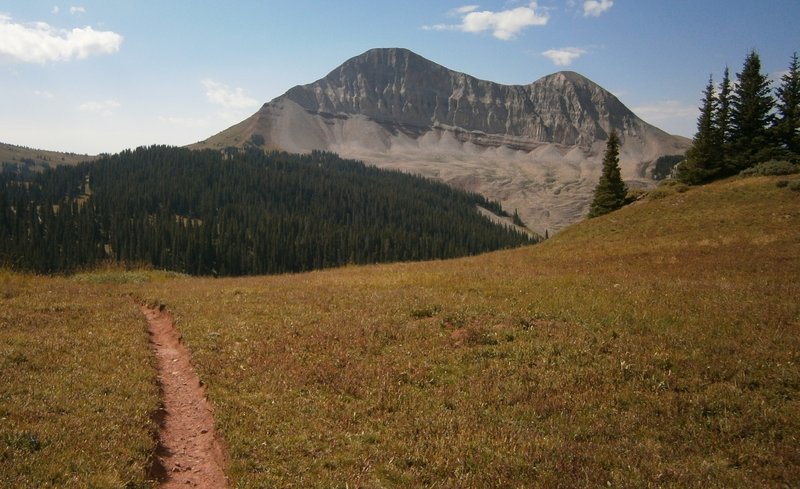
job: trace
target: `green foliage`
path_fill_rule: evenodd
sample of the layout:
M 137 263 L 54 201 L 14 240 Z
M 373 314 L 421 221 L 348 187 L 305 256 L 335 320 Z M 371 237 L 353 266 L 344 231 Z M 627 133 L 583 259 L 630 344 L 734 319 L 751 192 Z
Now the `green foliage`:
M 685 192 L 689 189 L 688 185 L 678 180 L 668 179 L 659 183 L 658 187 L 648 192 L 647 196 L 648 200 L 655 200 L 679 193 Z
M 669 178 L 676 165 L 685 160 L 685 155 L 666 155 L 660 157 L 655 161 L 653 170 L 652 171 L 652 178 L 655 180 L 663 180 Z
M 742 72 L 737 74 L 737 83 L 734 89 L 731 102 L 732 118 L 731 145 L 732 154 L 726 174 L 734 174 L 752 165 L 770 159 L 775 148 L 771 140 L 768 128 L 773 119 L 772 112 L 775 102 L 771 94 L 770 81 L 767 76 L 761 73 L 761 65 L 760 58 L 755 51 L 751 51 L 745 60 Z
M 692 147 L 687 151 L 686 160 L 679 166 L 678 177 L 684 182 L 691 184 L 700 184 L 710 180 L 720 173 L 722 162 L 722 155 L 718 128 L 715 124 L 715 117 L 718 107 L 713 80 L 710 76 L 704 94 L 703 102 L 700 108 L 701 113 L 697 124 L 698 130 L 694 138 Z
M 788 71 L 782 78 L 782 84 L 774 91 L 777 98 L 773 97 L 769 78 L 761 72 L 760 58 L 755 51 L 751 51 L 746 58 L 741 72 L 737 74 L 737 81 L 735 85 L 729 80 L 729 72 L 727 67 L 716 95 L 711 78 L 705 90 L 696 134 L 685 161 L 678 166 L 678 177 L 687 184 L 698 184 L 743 172 L 747 174 L 761 174 L 759 170 L 747 170 L 756 165 L 776 159 L 796 161 L 800 158 L 800 69 L 795 52 Z
M 504 226 L 495 225 L 480 215 L 477 206 L 499 212 L 499 204 L 419 177 L 379 169 L 322 152 L 302 156 L 283 153 L 265 153 L 257 149 L 222 153 L 156 146 L 124 152 L 75 167 L 61 167 L 38 174 L 28 182 L 13 174 L 0 175 L 0 261 L 12 267 L 47 273 L 70 271 L 104 262 L 139 263 L 190 274 L 235 275 L 294 272 L 348 264 L 455 257 L 532 243 L 530 238 Z
M 513 224 L 517 225 L 518 226 L 525 227 L 525 224 L 520 217 L 518 213 L 517 209 L 515 209 L 512 219 Z
M 263 135 L 257 133 L 253 133 L 249 139 L 249 143 L 254 146 L 259 147 L 263 146 L 265 143 L 265 139 Z
M 591 218 L 606 214 L 620 208 L 624 205 L 627 192 L 626 187 L 621 177 L 619 165 L 619 151 L 620 141 L 616 131 L 612 131 L 607 142 L 606 151 L 604 156 L 602 173 L 598 185 L 595 190 L 593 201 L 590 208 L 589 217 Z
M 716 134 L 716 141 L 719 146 L 720 155 L 723 161 L 722 168 L 724 164 L 730 157 L 730 146 L 732 134 L 733 118 L 732 110 L 731 106 L 733 94 L 733 86 L 730 79 L 729 69 L 726 67 L 723 75 L 723 79 L 719 86 L 717 102 L 717 109 L 714 115 L 714 119 Z
M 766 162 L 760 163 L 741 172 L 740 174 L 748 176 L 756 175 L 761 176 L 776 176 L 800 173 L 800 165 L 785 161 L 771 160 Z
M 777 101 L 777 116 L 774 128 L 777 141 L 790 158 L 796 161 L 800 158 L 800 67 L 798 60 L 797 53 L 794 53 L 787 73 L 781 77 L 781 86 L 776 89 Z

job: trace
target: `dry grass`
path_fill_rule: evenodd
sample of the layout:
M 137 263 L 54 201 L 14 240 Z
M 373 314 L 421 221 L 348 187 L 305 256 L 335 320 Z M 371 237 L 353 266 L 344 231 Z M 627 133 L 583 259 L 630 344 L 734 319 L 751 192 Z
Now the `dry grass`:
M 155 445 L 153 436 L 156 427 L 151 417 L 158 407 L 158 391 L 146 334 L 146 323 L 130 298 L 117 289 L 67 279 L 24 276 L 2 271 L 0 275 L 0 426 L 0 487 L 17 488 L 74 487 L 149 487 L 146 470 Z
M 800 478 L 800 259 L 800 195 L 788 188 L 800 179 L 792 175 L 784 188 L 773 178 L 740 179 L 670 194 L 573 227 L 539 246 L 450 261 L 346 268 L 305 274 L 237 279 L 192 279 L 151 271 L 106 270 L 65 279 L 0 274 L 0 487 L 147 487 L 146 472 L 153 447 L 151 415 L 158 405 L 155 375 L 143 319 L 128 295 L 166 303 L 172 310 L 216 411 L 218 426 L 227 443 L 234 487 L 792 487 Z
M 191 279 L 141 285 L 142 295 L 159 298 L 172 308 L 205 383 L 230 453 L 230 475 L 239 487 L 461 487 L 784 487 L 800 481 L 800 365 L 800 205 L 797 193 L 776 186 L 773 177 L 730 181 L 665 196 L 571 228 L 540 246 L 453 261 L 352 268 L 290 276 L 216 280 Z
M 43 150 L 36 149 L 8 144 L 0 142 L 0 163 L 6 162 L 11 163 L 24 164 L 23 160 L 33 161 L 36 165 L 43 166 L 52 166 L 64 164 L 75 165 L 81 162 L 96 159 L 96 156 L 84 155 Z

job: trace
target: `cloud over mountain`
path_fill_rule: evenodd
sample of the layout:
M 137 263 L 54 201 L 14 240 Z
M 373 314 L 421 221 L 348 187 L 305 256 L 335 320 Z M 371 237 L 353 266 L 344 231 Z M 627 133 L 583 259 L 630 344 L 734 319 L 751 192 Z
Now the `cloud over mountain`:
M 582 55 L 587 53 L 585 49 L 574 47 L 565 47 L 563 48 L 546 50 L 541 54 L 553 61 L 556 66 L 569 66 L 573 61 Z
M 533 26 L 542 26 L 547 24 L 549 17 L 546 13 L 542 14 L 535 0 L 525 6 L 499 11 L 479 10 L 479 5 L 467 5 L 451 10 L 449 14 L 461 17 L 461 22 L 457 24 L 438 24 L 422 27 L 427 30 L 456 30 L 471 33 L 491 32 L 494 37 L 501 40 L 510 40 L 514 38 L 524 29 Z
M 221 106 L 227 109 L 242 109 L 256 107 L 259 103 L 257 100 L 247 96 L 242 88 L 232 88 L 222 83 L 210 79 L 206 79 L 201 82 L 206 91 L 206 96 L 209 101 L 213 103 Z

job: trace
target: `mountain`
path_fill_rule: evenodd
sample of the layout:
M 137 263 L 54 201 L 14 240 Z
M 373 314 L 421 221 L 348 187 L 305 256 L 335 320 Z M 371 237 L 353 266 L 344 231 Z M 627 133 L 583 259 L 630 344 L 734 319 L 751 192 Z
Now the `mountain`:
M 640 119 L 614 95 L 576 72 L 558 72 L 526 85 L 502 85 L 450 70 L 405 49 L 373 49 L 349 60 L 318 81 L 292 89 L 268 103 L 248 119 L 192 146 L 199 149 L 254 145 L 294 152 L 306 152 L 317 149 L 336 152 L 344 157 L 360 159 L 372 164 L 431 177 L 501 202 L 506 209 L 518 209 L 521 218 L 537 232 L 555 231 L 585 216 L 593 190 L 598 181 L 605 142 L 611 129 L 617 129 L 622 142 L 620 162 L 624 179 L 632 186 L 650 186 L 653 182 L 650 172 L 659 156 L 683 154 L 690 144 L 689 139 L 670 135 Z

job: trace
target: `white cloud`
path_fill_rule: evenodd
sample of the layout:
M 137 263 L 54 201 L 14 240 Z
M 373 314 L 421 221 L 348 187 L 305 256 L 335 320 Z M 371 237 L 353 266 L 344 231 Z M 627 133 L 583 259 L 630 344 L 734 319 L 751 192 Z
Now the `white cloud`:
M 59 14 L 60 10 L 60 7 L 56 5 L 54 6 L 53 6 L 51 10 L 51 14 L 55 15 Z
M 583 4 L 583 15 L 596 17 L 602 14 L 610 9 L 613 5 L 613 0 L 585 0 Z
M 423 30 L 434 30 L 438 31 L 449 30 L 455 30 L 472 33 L 481 33 L 487 31 L 491 31 L 494 37 L 503 40 L 509 40 L 514 38 L 523 30 L 528 27 L 546 25 L 549 19 L 547 13 L 541 14 L 537 13 L 537 2 L 533 1 L 526 6 L 496 12 L 490 11 L 478 11 L 479 5 L 468 5 L 451 10 L 449 14 L 461 17 L 461 24 L 439 24 L 422 26 Z
M 40 22 L 25 24 L 13 23 L 11 17 L 0 14 L 0 60 L 5 59 L 30 63 L 44 63 L 50 61 L 65 61 L 75 58 L 84 59 L 91 55 L 113 53 L 118 51 L 123 39 L 121 35 L 111 31 L 96 31 L 90 27 L 76 28 L 69 30 L 57 29 L 44 22 Z
M 51 100 L 55 98 L 55 96 L 53 93 L 46 90 L 34 90 L 33 94 L 39 97 L 47 99 L 51 99 Z
M 551 49 L 544 52 L 541 54 L 550 59 L 556 66 L 568 66 L 576 59 L 586 53 L 585 49 L 574 47 L 563 47 L 565 48 Z
M 103 116 L 110 116 L 113 114 L 113 110 L 120 107 L 121 105 L 118 101 L 111 99 L 100 101 L 89 101 L 78 106 L 79 110 L 86 112 L 90 112 L 99 114 Z
M 480 5 L 464 5 L 466 6 L 459 7 L 451 10 L 449 15 L 458 16 L 465 15 L 478 9 Z
M 86 9 L 84 7 L 80 6 L 71 6 L 70 9 L 70 13 L 73 15 L 86 13 Z
M 250 97 L 245 94 L 242 88 L 231 88 L 224 84 L 208 79 L 201 82 L 206 90 L 206 95 L 209 101 L 222 106 L 227 109 L 243 109 L 255 107 L 260 103 L 257 100 Z

